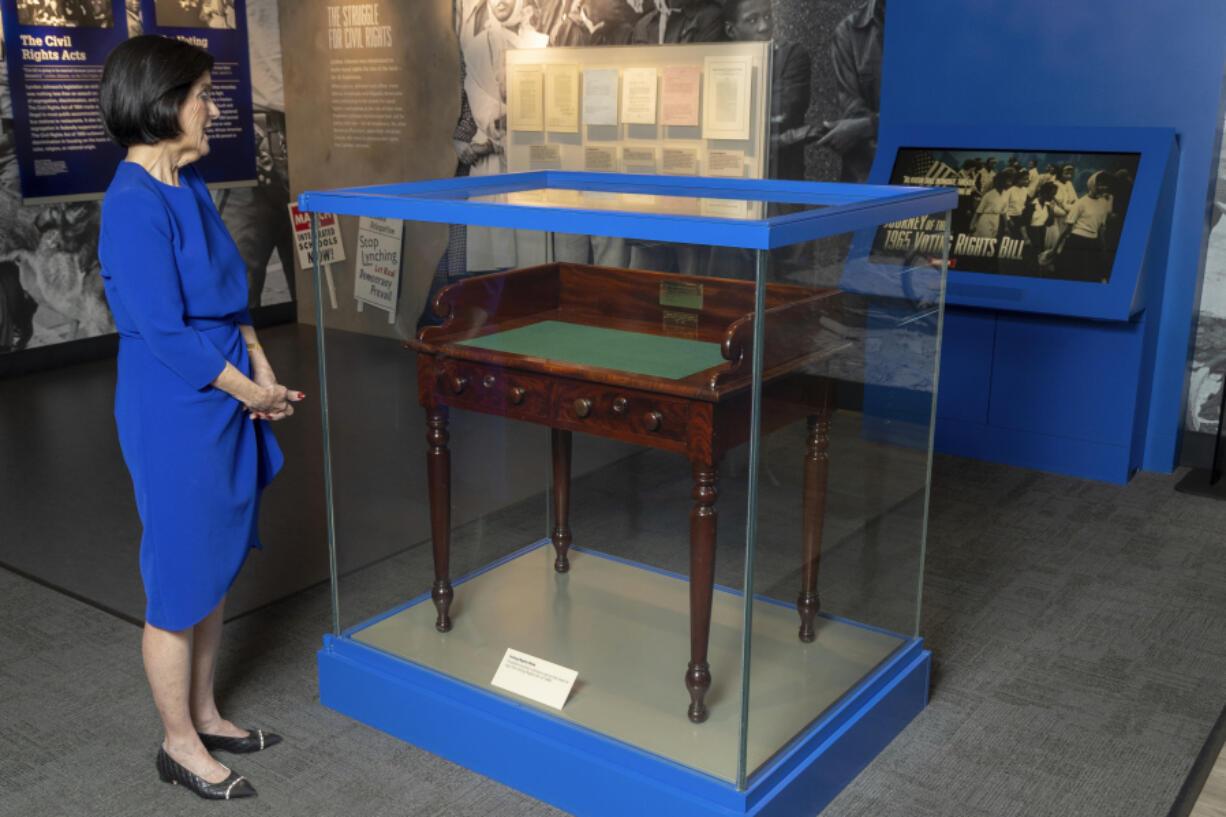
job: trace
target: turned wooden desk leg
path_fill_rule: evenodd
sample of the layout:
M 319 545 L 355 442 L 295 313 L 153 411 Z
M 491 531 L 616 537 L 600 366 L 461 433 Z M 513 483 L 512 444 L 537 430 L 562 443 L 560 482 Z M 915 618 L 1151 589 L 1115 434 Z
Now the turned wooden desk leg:
M 440 632 L 448 632 L 451 628 L 449 609 L 453 596 L 449 575 L 450 499 L 450 453 L 448 447 L 448 409 L 442 405 L 427 410 L 427 440 L 429 447 L 427 455 L 428 485 L 435 579 L 431 594 L 437 613 L 435 628 Z
M 819 609 L 818 579 L 828 471 L 828 453 L 831 412 L 825 406 L 821 413 L 809 416 L 803 482 L 802 563 L 802 586 L 796 603 L 800 619 L 799 637 L 802 642 L 813 642 L 816 636 L 814 622 Z
M 569 499 L 572 453 L 572 431 L 553 428 L 551 434 L 553 469 L 554 526 L 552 533 L 552 542 L 556 552 L 554 568 L 557 573 L 565 573 L 569 570 L 568 551 L 572 541 L 572 536 L 568 521 Z
M 691 655 L 685 678 L 685 684 L 691 698 L 687 714 L 692 723 L 701 723 L 707 719 L 708 713 L 704 701 L 711 679 L 707 658 L 713 595 L 715 544 L 717 523 L 717 465 L 695 462 L 693 466 L 694 487 L 691 494 L 695 502 L 690 515 L 690 609 Z

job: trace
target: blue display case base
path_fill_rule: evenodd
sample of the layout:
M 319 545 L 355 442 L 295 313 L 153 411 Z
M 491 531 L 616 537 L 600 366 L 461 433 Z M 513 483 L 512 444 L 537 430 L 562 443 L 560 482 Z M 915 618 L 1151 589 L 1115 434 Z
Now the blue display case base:
M 818 814 L 927 704 L 931 657 L 920 639 L 909 639 L 865 680 L 753 777 L 745 790 L 596 733 L 509 698 L 455 679 L 343 636 L 328 635 L 318 655 L 320 694 L 323 705 L 580 817 L 621 817 L 631 814 L 707 817 L 742 815 L 795 817 Z

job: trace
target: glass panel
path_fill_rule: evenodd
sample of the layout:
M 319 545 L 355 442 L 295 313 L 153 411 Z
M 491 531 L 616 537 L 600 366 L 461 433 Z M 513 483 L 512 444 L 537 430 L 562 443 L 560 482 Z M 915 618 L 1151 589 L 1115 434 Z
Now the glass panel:
M 719 281 L 706 275 L 706 253 L 665 244 L 454 225 L 432 289 L 433 310 L 416 327 L 402 315 L 394 329 L 377 328 L 349 305 L 322 310 L 329 399 L 341 628 L 350 639 L 716 778 L 735 782 L 741 724 L 740 704 L 746 481 L 719 489 L 709 461 L 720 436 L 744 440 L 751 425 L 739 407 L 716 423 L 713 382 L 731 380 L 735 399 L 750 383 L 749 363 L 730 358 L 726 339 L 752 323 L 753 281 Z M 578 682 L 560 711 L 494 686 L 491 682 L 508 648 L 578 671 Z M 522 244 L 539 253 L 542 240 L 546 263 L 521 263 Z
M 358 234 L 358 218 L 341 217 L 340 222 L 349 260 L 320 270 L 322 359 L 326 372 L 332 503 L 339 604 L 338 627 L 343 633 L 415 601 L 411 614 L 422 619 L 432 634 L 435 615 L 429 596 L 435 580 L 431 530 L 432 510 L 428 451 L 448 451 L 432 460 L 451 459 L 450 500 L 441 502 L 450 536 L 449 575 L 456 579 L 483 567 L 546 535 L 547 509 L 545 494 L 549 478 L 548 431 L 537 427 L 512 429 L 505 418 L 455 411 L 447 423 L 430 424 L 419 397 L 416 354 L 408 347 L 419 326 L 440 322 L 428 312 L 395 315 L 353 298 L 363 277 L 353 256 L 384 248 L 365 245 L 371 233 Z M 462 264 L 465 241 L 464 227 L 387 220 L 402 233 L 406 253 L 418 242 L 435 250 L 433 257 L 407 260 L 428 263 L 442 283 L 457 256 Z M 493 515 L 518 533 L 514 538 L 486 523 Z
M 560 188 L 532 188 L 527 190 L 467 196 L 467 201 L 500 204 L 517 204 L 540 207 L 560 207 L 573 209 L 706 217 L 753 221 L 760 220 L 766 210 L 764 201 L 739 198 L 709 197 L 583 190 Z M 828 205 L 810 203 L 788 203 L 789 212 L 822 209 Z M 770 203 L 772 216 L 779 207 L 774 203 Z
M 765 297 L 760 434 L 752 539 L 752 619 L 743 780 L 752 780 L 796 740 L 819 729 L 877 673 L 885 672 L 917 636 L 944 275 L 945 213 L 928 218 L 938 235 L 934 247 L 921 256 L 869 255 L 875 229 L 813 241 L 765 253 Z M 754 466 L 752 451 L 733 448 L 725 458 L 726 485 Z

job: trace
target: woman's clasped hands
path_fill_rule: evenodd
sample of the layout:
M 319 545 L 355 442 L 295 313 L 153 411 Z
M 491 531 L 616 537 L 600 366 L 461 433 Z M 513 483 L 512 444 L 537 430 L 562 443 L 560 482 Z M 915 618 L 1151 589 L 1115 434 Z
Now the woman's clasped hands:
M 244 409 L 249 412 L 253 420 L 262 419 L 273 421 L 280 420 L 292 415 L 294 411 L 293 403 L 301 401 L 305 398 L 305 394 L 276 383 L 266 384 L 257 383 L 257 389 L 251 399 L 245 400 Z

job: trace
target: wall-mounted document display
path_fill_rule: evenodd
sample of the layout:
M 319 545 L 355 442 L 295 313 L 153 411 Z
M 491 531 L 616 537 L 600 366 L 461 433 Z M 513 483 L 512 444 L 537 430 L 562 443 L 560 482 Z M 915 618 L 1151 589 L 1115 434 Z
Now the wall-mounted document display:
M 1102 284 L 1109 283 L 1140 158 L 1140 153 L 1041 151 L 1018 149 L 957 149 L 908 147 L 897 150 L 889 184 L 958 187 L 959 203 L 951 222 L 950 267 L 962 271 Z M 922 254 L 943 241 L 944 223 L 930 220 L 925 223 L 888 224 L 879 230 L 873 245 L 876 253 L 898 256 Z
M 513 131 L 539 131 L 543 129 L 544 123 L 542 79 L 542 67 L 538 64 L 517 64 L 512 69 L 508 63 L 510 81 L 508 83 L 508 130 Z
M 744 140 L 749 138 L 750 118 L 750 89 L 752 67 L 751 60 L 744 56 L 704 57 L 704 78 L 706 89 L 706 99 L 703 137 L 710 139 Z
M 561 47 L 542 49 L 512 49 L 506 52 L 507 101 L 510 122 L 505 146 L 508 172 L 547 169 L 761 178 L 766 175 L 770 64 L 771 54 L 769 42 L 739 42 L 607 47 Z

